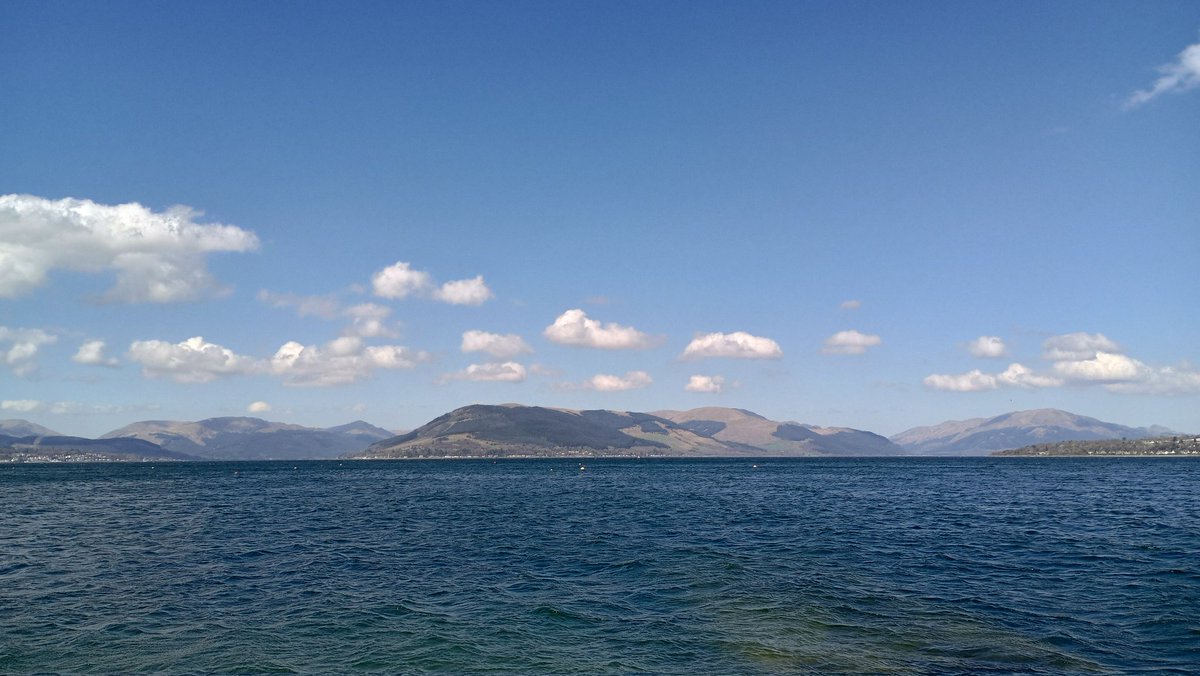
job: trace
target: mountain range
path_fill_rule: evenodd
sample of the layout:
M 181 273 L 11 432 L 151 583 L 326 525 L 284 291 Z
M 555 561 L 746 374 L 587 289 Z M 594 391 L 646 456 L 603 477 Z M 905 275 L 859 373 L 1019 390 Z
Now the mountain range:
M 891 437 L 892 441 L 898 444 L 914 455 L 986 455 L 992 452 L 1060 441 L 1139 438 L 1170 434 L 1170 430 L 1159 426 L 1136 428 L 1106 422 L 1056 409 L 1037 409 L 1002 414 L 991 418 L 979 418 L 960 421 L 949 421 L 933 426 L 913 428 Z
M 1174 433 L 1162 427 L 1133 428 L 1053 409 L 1039 409 L 914 428 L 888 438 L 863 430 L 774 421 L 745 409 L 710 407 L 682 411 L 664 410 L 647 413 L 600 410 L 576 410 L 507 404 L 466 406 L 438 417 L 414 431 L 399 435 L 361 421 L 328 428 L 316 428 L 246 417 L 225 417 L 194 421 L 142 421 L 114 430 L 95 440 L 69 437 L 25 420 L 0 420 L 0 458 L 238 460 L 354 458 L 491 457 L 508 456 L 602 456 L 760 457 L 819 456 L 981 455 L 1035 444 L 1092 439 L 1135 439 Z
M 195 422 L 179 421 L 145 421 L 131 424 L 103 435 L 101 439 L 135 438 L 156 444 L 169 451 L 187 454 L 208 460 L 329 459 L 361 450 L 373 442 L 393 436 L 392 432 L 360 421 L 329 428 L 313 428 L 292 424 L 273 422 L 251 417 L 218 417 Z

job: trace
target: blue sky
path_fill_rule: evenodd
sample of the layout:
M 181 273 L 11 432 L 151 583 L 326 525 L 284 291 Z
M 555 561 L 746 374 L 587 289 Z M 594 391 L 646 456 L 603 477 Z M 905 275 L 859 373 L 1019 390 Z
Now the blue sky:
M 646 410 L 714 405 L 748 408 L 772 418 L 893 433 L 916 425 L 1051 406 L 1120 423 L 1200 431 L 1200 289 L 1195 268 L 1200 244 L 1200 8 L 1193 2 L 918 3 L 796 2 L 81 3 L 9 2 L 0 55 L 0 386 L 0 418 L 27 418 L 67 433 L 95 435 L 136 420 L 246 415 L 324 427 L 359 418 L 390 428 L 412 428 L 454 407 L 477 402 Z

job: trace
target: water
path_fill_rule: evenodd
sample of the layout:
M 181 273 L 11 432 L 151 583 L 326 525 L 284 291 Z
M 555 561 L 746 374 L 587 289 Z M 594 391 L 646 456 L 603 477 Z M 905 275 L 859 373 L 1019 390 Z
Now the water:
M 586 460 L 586 469 L 564 460 L 40 465 L 0 466 L 0 672 L 201 672 L 518 671 L 1017 673 L 1194 672 L 1200 665 L 1200 467 L 1195 459 L 1102 459 Z

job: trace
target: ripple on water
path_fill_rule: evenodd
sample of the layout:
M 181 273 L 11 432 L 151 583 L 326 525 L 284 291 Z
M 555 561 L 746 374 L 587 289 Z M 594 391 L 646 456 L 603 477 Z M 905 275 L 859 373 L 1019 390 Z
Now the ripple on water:
M 751 469 L 742 461 L 590 461 L 587 473 L 564 461 L 181 464 L 151 468 L 137 465 L 0 467 L 6 508 L 0 516 L 0 672 L 312 672 L 316 671 L 711 672 L 1102 672 L 1147 670 L 1184 673 L 1200 659 L 1199 465 L 1185 460 L 866 460 L 771 460 Z

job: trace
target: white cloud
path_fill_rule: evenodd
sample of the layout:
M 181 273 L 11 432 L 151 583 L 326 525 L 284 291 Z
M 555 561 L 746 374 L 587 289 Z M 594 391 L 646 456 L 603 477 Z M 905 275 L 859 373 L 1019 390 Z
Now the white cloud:
M 776 359 L 782 357 L 782 351 L 777 342 L 769 338 L 756 336 L 740 331 L 726 334 L 715 332 L 697 336 L 686 347 L 681 356 L 684 359 L 716 357 L 750 359 Z
M 173 207 L 163 212 L 154 212 L 136 202 L 113 206 L 71 198 L 54 201 L 32 195 L 0 195 L 0 297 L 19 297 L 44 284 L 51 270 L 59 269 L 91 273 L 115 271 L 117 283 L 102 298 L 118 302 L 171 302 L 191 300 L 224 291 L 206 268 L 206 256 L 218 252 L 244 252 L 256 250 L 259 243 L 254 233 L 229 225 L 195 223 L 200 213 L 185 207 Z
M 295 341 L 289 341 L 279 348 L 266 365 L 268 372 L 283 378 L 284 385 L 297 386 L 325 386 L 349 384 L 369 378 L 376 369 L 409 369 L 432 358 L 428 353 L 395 345 L 365 346 L 358 336 L 344 336 L 328 342 L 325 346 L 305 345 Z
M 14 411 L 20 413 L 43 413 L 47 414 L 76 416 L 83 415 L 105 415 L 150 410 L 155 407 L 149 406 L 133 406 L 106 404 L 91 404 L 69 401 L 47 402 L 35 400 L 5 400 L 0 402 L 0 410 Z
M 1000 385 L 1029 388 L 1037 388 L 1058 387 L 1063 385 L 1063 381 L 1053 376 L 1037 374 L 1030 369 L 1018 363 L 1012 363 L 1005 371 L 995 376 Z
M 498 359 L 508 359 L 521 354 L 534 352 L 532 348 L 518 334 L 498 334 L 475 330 L 469 330 L 462 333 L 461 351 L 465 353 L 476 352 L 484 352 Z
M 1067 379 L 1079 381 L 1112 382 L 1122 382 L 1142 379 L 1150 369 L 1141 362 L 1122 354 L 1103 352 L 1097 352 L 1091 359 L 1085 359 L 1057 361 L 1053 366 L 1055 372 Z
M 692 375 L 684 388 L 686 391 L 700 393 L 719 393 L 723 391 L 725 380 L 722 376 Z
M 276 293 L 263 289 L 258 292 L 257 297 L 260 301 L 268 304 L 276 308 L 295 308 L 299 317 L 316 316 L 325 319 L 332 319 L 339 315 L 339 301 L 333 295 L 313 295 L 305 296 L 287 293 Z
M 978 369 L 961 374 L 950 375 L 942 374 L 933 374 L 923 379 L 923 384 L 932 389 L 950 391 L 967 392 L 993 390 L 1004 387 L 1039 388 L 1062 386 L 1063 382 L 1051 376 L 1035 374 L 1031 369 L 1018 363 L 1013 363 L 1003 372 L 996 374 L 987 374 Z
M 258 365 L 252 358 L 236 354 L 228 348 L 205 341 L 200 335 L 175 344 L 159 340 L 133 341 L 128 352 L 128 359 L 142 365 L 144 375 L 151 377 L 169 377 L 177 382 L 192 383 L 210 382 L 220 377 L 252 373 Z
M 12 328 L 0 326 L 0 358 L 17 376 L 24 377 L 34 373 L 37 369 L 36 358 L 42 346 L 55 343 L 58 337 L 40 329 Z
M 851 299 L 842 302 L 839 307 L 844 310 L 856 310 L 860 308 L 863 303 L 859 300 L 855 299 Z
M 1161 75 L 1150 88 L 1134 92 L 1125 102 L 1125 107 L 1129 109 L 1139 106 L 1163 94 L 1183 92 L 1200 86 L 1200 42 L 1189 46 L 1179 53 L 1175 62 L 1163 65 L 1158 68 Z
M 429 272 L 412 269 L 411 263 L 400 261 L 375 273 L 372 278 L 372 288 L 375 295 L 383 298 L 400 299 L 412 296 L 428 297 L 445 303 L 461 305 L 480 305 L 495 296 L 486 285 L 482 276 L 472 278 L 447 282 L 438 287 Z
M 603 374 L 595 375 L 581 386 L 584 389 L 589 389 L 599 391 L 621 391 L 633 389 L 640 389 L 648 386 L 653 382 L 650 376 L 644 371 L 631 371 L 622 376 Z
M 433 292 L 433 299 L 451 304 L 462 305 L 480 305 L 494 297 L 493 293 L 485 284 L 482 275 L 474 278 L 447 282 Z
M 106 344 L 103 340 L 91 340 L 83 343 L 71 360 L 81 364 L 94 365 L 113 367 L 118 366 L 119 362 L 115 357 L 105 356 Z
M 602 349 L 641 349 L 651 347 L 654 342 L 649 336 L 633 328 L 614 323 L 602 324 L 598 321 L 589 318 L 582 309 L 571 309 L 559 316 L 554 323 L 544 330 L 543 335 L 554 343 Z
M 1200 371 L 1186 363 L 1176 367 L 1149 368 L 1143 371 L 1138 381 L 1109 383 L 1104 386 L 1110 391 L 1125 394 L 1163 395 L 1167 396 L 1196 394 L 1200 393 Z
M 270 412 L 273 407 L 268 402 L 262 401 L 255 401 L 247 406 L 247 411 L 251 413 L 261 413 Z
M 45 403 L 35 400 L 4 400 L 0 402 L 0 410 L 13 411 L 23 413 L 39 412 L 45 409 Z
M 1007 348 L 1004 342 L 1000 337 L 992 336 L 980 336 L 968 344 L 968 350 L 972 356 L 983 358 L 1001 358 L 1007 355 Z
M 526 368 L 518 362 L 509 361 L 500 363 L 492 362 L 481 364 L 471 364 L 465 369 L 456 373 L 446 374 L 441 377 L 440 382 L 445 382 L 455 380 L 461 380 L 477 382 L 523 382 L 527 376 Z
M 828 354 L 853 355 L 861 355 L 869 349 L 882 343 L 881 338 L 877 335 L 864 334 L 855 330 L 844 330 L 836 333 L 825 340 L 822 352 Z
M 372 278 L 372 288 L 375 295 L 380 297 L 396 299 L 404 298 L 410 295 L 425 293 L 433 284 L 431 276 L 426 272 L 412 269 L 408 262 L 398 262 L 375 273 Z
M 395 338 L 400 334 L 396 329 L 385 324 L 384 320 L 391 315 L 392 310 L 388 307 L 373 303 L 363 303 L 349 307 L 343 312 L 344 316 L 351 318 L 352 324 L 344 333 L 349 336 L 368 337 L 382 337 Z
M 932 374 L 924 378 L 922 382 L 927 387 L 938 390 L 965 392 L 989 390 L 997 389 L 999 385 L 994 375 L 984 374 L 979 368 L 966 373 L 954 375 L 944 374 Z
M 1101 334 L 1089 334 L 1082 332 L 1052 336 L 1043 343 L 1043 359 L 1054 361 L 1064 360 L 1071 361 L 1093 359 L 1099 352 L 1118 353 L 1123 351 L 1114 341 Z

